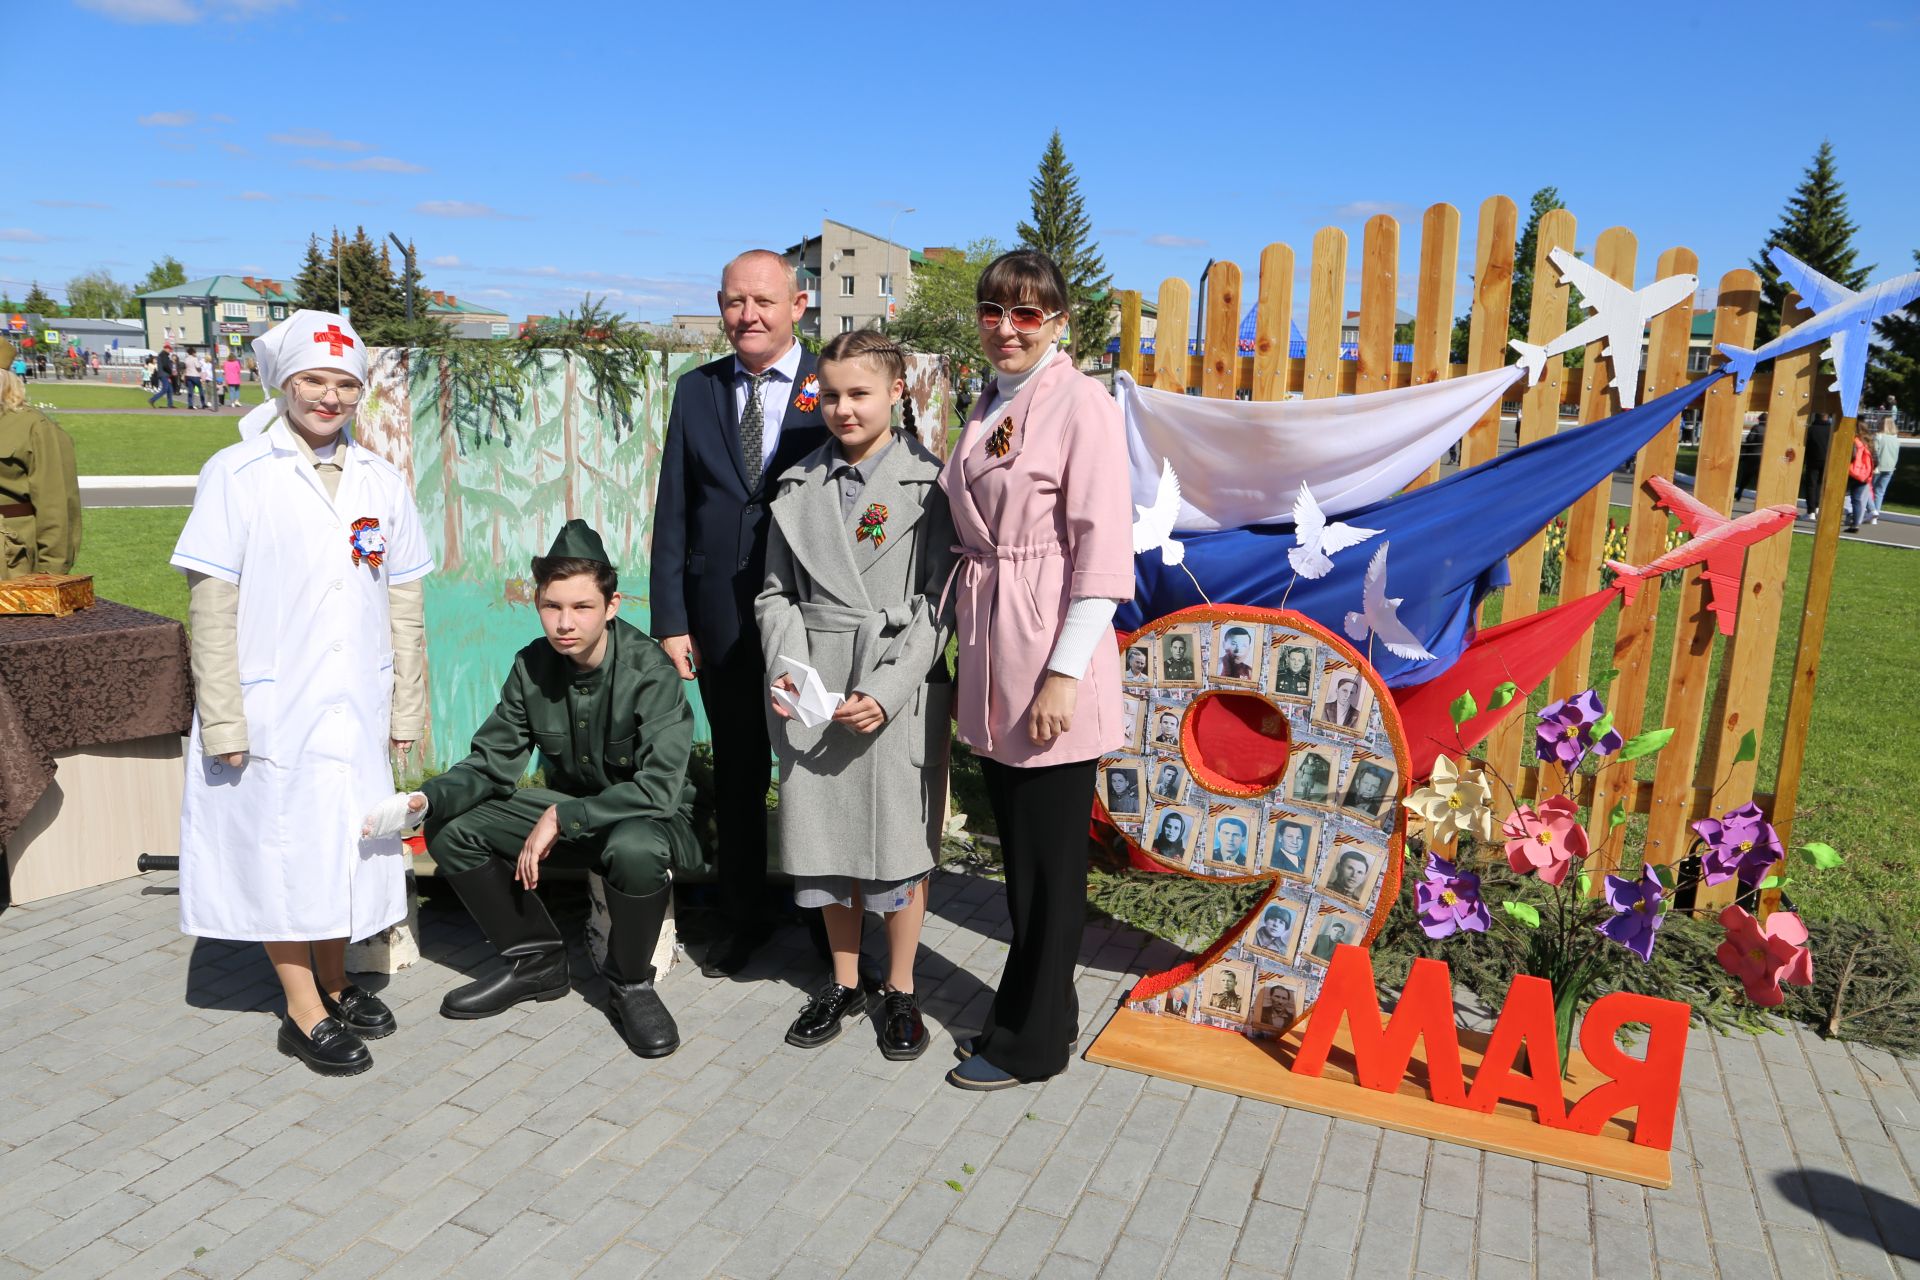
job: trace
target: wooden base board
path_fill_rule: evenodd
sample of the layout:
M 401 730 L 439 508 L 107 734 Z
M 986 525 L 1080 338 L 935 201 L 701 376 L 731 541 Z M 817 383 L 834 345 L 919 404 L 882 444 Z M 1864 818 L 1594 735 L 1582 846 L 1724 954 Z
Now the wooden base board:
M 1616 1117 L 1596 1136 L 1540 1126 L 1529 1108 L 1505 1103 L 1488 1115 L 1435 1103 L 1415 1079 L 1425 1077 L 1425 1062 L 1417 1054 L 1397 1094 L 1363 1088 L 1355 1082 L 1351 1044 L 1343 1024 L 1321 1078 L 1296 1075 L 1289 1069 L 1305 1027 L 1300 1025 L 1280 1040 L 1259 1040 L 1121 1008 L 1085 1055 L 1088 1061 L 1426 1137 L 1661 1189 L 1672 1183 L 1670 1152 L 1632 1144 L 1633 1123 Z M 1605 1079 L 1575 1048 L 1566 1092 L 1571 1102 Z M 1470 1081 L 1488 1041 L 1485 1035 L 1460 1031 L 1461 1057 Z
M 23 904 L 136 875 L 138 855 L 178 853 L 180 808 L 184 779 L 184 739 L 178 735 L 162 735 L 55 754 L 57 775 L 5 847 L 13 902 Z

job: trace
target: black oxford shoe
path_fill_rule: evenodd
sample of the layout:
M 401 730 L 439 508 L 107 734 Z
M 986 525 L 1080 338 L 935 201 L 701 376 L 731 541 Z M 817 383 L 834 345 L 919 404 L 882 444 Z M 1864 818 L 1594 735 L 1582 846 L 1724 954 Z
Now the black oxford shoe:
M 896 1061 L 917 1059 L 925 1049 L 929 1038 L 913 993 L 887 990 L 883 999 L 883 1020 L 878 1043 L 885 1058 Z
M 818 1047 L 832 1040 L 840 1033 L 843 1021 L 848 1017 L 863 1015 L 869 1006 L 866 992 L 858 988 L 847 988 L 830 979 L 817 993 L 810 998 L 786 1034 L 786 1042 L 797 1047 L 808 1048 Z
M 360 1074 L 372 1066 L 372 1056 L 363 1041 L 335 1017 L 326 1017 L 315 1024 L 310 1033 L 304 1033 L 290 1017 L 283 1014 L 278 1039 L 280 1052 L 301 1058 L 311 1070 L 319 1074 L 341 1076 Z
M 378 1039 L 392 1034 L 398 1027 L 390 1008 L 376 995 L 350 984 L 344 986 L 338 1002 L 322 990 L 321 997 L 326 1012 L 364 1040 Z
M 609 1005 L 624 1039 L 635 1054 L 643 1058 L 660 1058 L 672 1054 L 680 1045 L 676 1023 L 650 982 L 628 984 L 609 981 Z

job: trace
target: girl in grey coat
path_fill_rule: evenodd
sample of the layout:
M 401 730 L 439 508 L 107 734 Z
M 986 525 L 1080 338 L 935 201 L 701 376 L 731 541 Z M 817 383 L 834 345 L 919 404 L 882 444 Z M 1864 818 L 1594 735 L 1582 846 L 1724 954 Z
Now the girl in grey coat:
M 773 502 L 765 585 L 755 604 L 771 690 L 772 739 L 780 762 L 780 854 L 801 906 L 822 908 L 835 973 L 808 1001 L 786 1036 L 789 1043 L 814 1048 L 837 1036 L 843 1020 L 868 1009 L 857 975 L 863 909 L 884 914 L 891 958 L 879 1047 L 892 1060 L 918 1057 L 928 1040 L 914 997 L 913 965 L 925 912 L 927 885 L 944 822 L 951 694 L 944 653 L 948 629 L 937 616 L 956 541 L 944 496 L 937 483 L 941 462 L 909 432 L 895 432 L 891 423 L 906 391 L 901 350 L 875 331 L 836 336 L 819 355 L 817 395 L 833 440 L 781 475 Z M 816 670 L 828 695 L 845 695 L 830 721 L 807 728 L 791 705 L 806 676 L 800 665 Z

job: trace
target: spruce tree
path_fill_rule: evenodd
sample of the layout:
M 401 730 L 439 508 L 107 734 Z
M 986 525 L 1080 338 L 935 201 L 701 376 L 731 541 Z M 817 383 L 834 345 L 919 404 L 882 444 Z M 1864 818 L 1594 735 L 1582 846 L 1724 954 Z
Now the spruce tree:
M 403 323 L 404 309 L 392 272 L 390 258 L 368 236 L 363 227 L 357 227 L 354 236 L 340 241 L 337 248 L 341 285 L 354 327 L 371 343 L 380 344 L 377 335 L 389 325 Z
M 1537 261 L 1540 222 L 1549 211 L 1567 208 L 1554 185 L 1537 189 L 1531 198 L 1529 215 L 1517 245 L 1510 292 L 1509 319 L 1509 338 L 1526 340 L 1530 325 L 1535 266 Z M 1576 300 L 1575 292 L 1569 291 L 1567 327 L 1572 328 L 1583 319 L 1584 310 Z M 1577 365 L 1581 352 L 1574 352 L 1572 357 Z M 1466 349 L 1462 338 L 1459 345 L 1462 352 Z M 1549 283 L 1557 283 L 1556 275 Z
M 62 315 L 63 311 L 58 301 L 44 291 L 35 280 L 31 283 L 29 292 L 21 306 L 22 312 L 48 317 L 57 317 Z
M 337 230 L 328 243 L 328 251 L 323 254 L 318 234 L 311 234 L 301 268 L 291 283 L 291 289 L 300 306 L 311 309 L 332 311 L 335 307 L 335 272 L 332 249 L 338 242 Z
M 1032 223 L 1022 222 L 1016 228 L 1023 248 L 1034 249 L 1051 257 L 1065 276 L 1069 293 L 1070 349 L 1076 361 L 1102 349 L 1110 333 L 1111 277 L 1104 267 L 1072 166 L 1066 157 L 1059 131 L 1055 128 L 1030 186 Z
M 1848 215 L 1845 195 L 1838 178 L 1831 142 L 1823 140 L 1794 194 L 1783 209 L 1779 224 L 1769 233 L 1759 255 L 1749 265 L 1762 277 L 1762 297 L 1758 320 L 1757 344 L 1771 340 L 1779 332 L 1781 304 L 1787 291 L 1766 250 L 1778 246 L 1819 273 L 1847 288 L 1857 289 L 1865 285 L 1872 267 L 1858 266 L 1852 240 L 1856 227 Z

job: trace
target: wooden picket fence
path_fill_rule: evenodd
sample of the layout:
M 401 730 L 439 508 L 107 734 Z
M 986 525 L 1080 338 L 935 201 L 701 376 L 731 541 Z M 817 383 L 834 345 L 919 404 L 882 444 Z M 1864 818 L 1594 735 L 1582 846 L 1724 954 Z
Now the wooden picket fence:
M 1499 194 L 1482 203 L 1477 223 L 1467 362 L 1449 363 L 1462 223 L 1458 208 L 1436 203 L 1422 215 L 1412 361 L 1393 362 L 1401 226 L 1384 213 L 1366 222 L 1361 249 L 1357 359 L 1340 359 L 1349 251 L 1347 233 L 1331 226 L 1315 234 L 1309 265 L 1304 357 L 1289 356 L 1296 257 L 1287 244 L 1269 244 L 1260 255 L 1254 351 L 1243 357 L 1238 344 L 1244 305 L 1243 272 L 1234 262 L 1215 262 L 1207 276 L 1204 350 L 1188 357 L 1191 290 L 1182 278 L 1163 281 L 1157 301 L 1156 358 L 1140 354 L 1141 294 L 1122 290 L 1118 366 L 1145 386 L 1259 400 L 1369 393 L 1491 369 L 1509 363 L 1508 316 L 1519 219 L 1514 201 Z M 1587 688 L 1591 671 L 1619 670 L 1606 699 L 1622 735 L 1665 724 L 1677 731 L 1647 781 L 1617 767 L 1588 787 L 1596 848 L 1617 803 L 1647 817 L 1646 851 L 1653 864 L 1677 863 L 1691 848 L 1689 822 L 1753 799 L 1766 810 L 1785 841 L 1791 838 L 1840 521 L 1819 522 L 1806 595 L 1799 603 L 1799 639 L 1774 792 L 1755 793 L 1758 759 L 1734 762 L 1745 733 L 1764 739 L 1776 644 L 1788 603 L 1784 590 L 1792 534 L 1777 536 L 1749 550 L 1735 635 L 1721 639 L 1696 570 L 1685 575 L 1663 698 L 1648 698 L 1662 583 L 1650 580 L 1619 617 L 1611 661 L 1594 663 L 1590 636 L 1560 664 L 1548 687 L 1556 700 Z M 1815 387 L 1816 353 L 1809 349 L 1760 368 L 1744 393 L 1722 380 L 1703 400 L 1694 496 L 1722 512 L 1733 502 L 1744 413 L 1766 410 L 1757 488 L 1760 505 L 1793 501 L 1799 490 L 1805 434 L 1815 410 L 1837 415 L 1835 396 Z M 1593 422 L 1620 411 L 1610 369 L 1595 342 L 1576 370 L 1557 357 L 1521 400 L 1518 440 L 1530 443 L 1563 428 L 1562 406 L 1577 406 L 1577 424 Z M 1655 508 L 1647 477 L 1673 474 L 1680 425 L 1677 417 L 1636 457 L 1626 559 L 1644 564 L 1664 551 L 1670 518 Z M 1560 598 L 1575 598 L 1599 589 L 1612 476 L 1569 510 Z M 1575 216 L 1557 209 L 1541 219 L 1527 341 L 1543 346 L 1566 330 L 1568 292 L 1547 254 L 1575 243 Z M 1638 404 L 1699 378 L 1687 369 L 1693 309 L 1678 305 L 1652 320 Z M 1752 347 L 1760 295 L 1757 275 L 1742 267 L 1721 276 L 1713 322 L 1714 369 L 1722 342 Z M 1530 717 L 1515 714 L 1484 745 L 1489 761 L 1527 796 L 1539 794 L 1539 769 L 1532 763 Z M 1545 531 L 1513 555 L 1501 615 L 1512 619 L 1537 609 Z M 1634 287 L 1638 241 L 1629 229 L 1614 226 L 1598 234 L 1590 260 L 1605 275 Z M 1497 451 L 1500 408 L 1496 404 L 1462 441 L 1462 466 L 1488 461 Z M 1695 252 L 1679 246 L 1660 253 L 1653 278 L 1699 272 Z M 1847 467 L 1839 461 L 1827 469 L 1822 507 L 1839 512 Z M 1714 912 L 1733 899 L 1732 883 L 1699 889 L 1694 909 Z M 1854 423 L 1839 421 L 1828 456 L 1849 457 Z M 1798 322 L 1808 314 L 1790 298 L 1785 321 Z M 1715 648 L 1724 650 L 1716 681 L 1709 687 Z M 1438 478 L 1437 464 L 1416 485 Z

